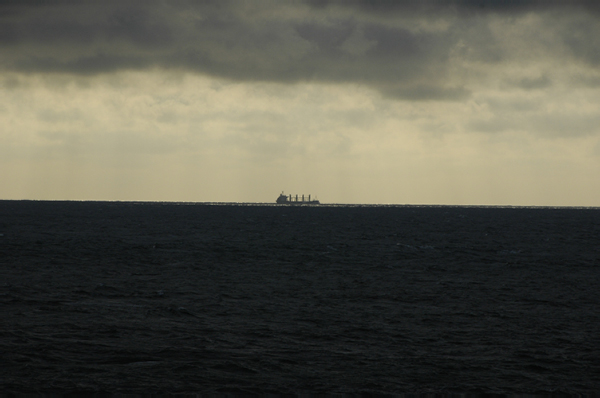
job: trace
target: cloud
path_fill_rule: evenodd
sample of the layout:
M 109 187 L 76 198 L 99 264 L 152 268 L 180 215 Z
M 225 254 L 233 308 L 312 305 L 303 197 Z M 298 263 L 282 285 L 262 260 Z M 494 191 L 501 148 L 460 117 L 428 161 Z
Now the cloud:
M 444 87 L 432 85 L 414 85 L 416 86 L 411 86 L 396 88 L 382 88 L 381 91 L 385 96 L 399 99 L 417 101 L 441 100 L 452 101 L 458 101 L 466 99 L 471 95 L 470 91 L 462 87 Z
M 564 138 L 574 138 L 600 135 L 600 117 L 597 111 L 598 96 L 587 93 L 566 93 L 559 87 L 552 87 L 549 94 L 545 95 L 537 90 L 526 90 L 525 93 L 514 92 L 510 94 L 505 94 L 500 98 L 478 98 L 484 104 L 477 113 L 471 113 L 464 125 L 466 131 L 493 134 L 509 132 L 549 139 Z
M 577 86 L 588 88 L 600 88 L 600 75 L 586 75 L 578 74 L 571 79 L 571 82 Z
M 563 43 L 575 57 L 583 60 L 595 68 L 600 67 L 600 24 L 598 19 L 592 19 L 581 17 L 573 20 L 564 27 L 563 38 Z
M 520 88 L 524 90 L 536 90 L 548 88 L 552 85 L 552 81 L 545 75 L 543 75 L 536 77 L 525 77 L 515 80 L 509 82 L 510 85 Z
M 396 1 L 382 0 L 307 0 L 306 2 L 316 8 L 324 8 L 328 6 L 340 6 L 356 8 L 366 11 L 389 14 L 395 12 L 424 12 L 435 13 L 450 10 L 466 13 L 521 13 L 542 8 L 558 9 L 563 8 L 580 8 L 590 11 L 600 12 L 600 5 L 594 0 L 469 0 L 400 0 Z
M 168 2 L 131 0 L 120 2 L 0 2 L 0 70 L 29 73 L 56 73 L 90 76 L 127 70 L 167 69 L 185 71 L 241 81 L 360 83 L 376 89 L 389 98 L 412 100 L 467 100 L 472 89 L 468 66 L 473 63 L 494 64 L 513 62 L 518 50 L 526 54 L 526 47 L 534 47 L 539 60 L 560 52 L 595 69 L 600 63 L 598 10 L 592 2 L 578 1 L 568 3 L 529 1 L 378 1 L 278 3 L 276 7 L 267 2 Z M 508 26 L 514 18 L 524 19 L 533 14 L 543 14 L 545 23 L 537 36 L 525 31 L 520 44 L 506 41 L 506 33 L 493 27 L 500 18 Z M 546 76 L 512 81 L 525 90 L 546 88 L 551 82 Z M 543 32 L 550 32 L 561 40 L 551 48 L 549 40 L 542 40 Z
M 447 2 L 446 6 L 433 7 L 434 3 L 400 2 L 362 2 L 341 6 L 337 3 L 323 4 L 286 4 L 273 8 L 269 3 L 207 2 L 200 3 L 188 2 L 126 1 L 122 2 L 34 2 L 17 5 L 11 2 L 1 5 L 0 44 L 1 68 L 10 71 L 78 74 L 87 75 L 153 68 L 178 69 L 237 80 L 290 82 L 309 81 L 336 82 L 357 82 L 377 88 L 392 85 L 394 89 L 382 89 L 383 93 L 393 98 L 452 100 L 468 98 L 468 88 L 453 87 L 448 81 L 449 57 L 459 43 L 467 44 L 470 57 L 499 61 L 496 41 L 485 23 L 474 24 L 468 17 L 458 17 L 449 11 L 452 7 L 463 9 L 521 10 L 525 7 L 534 7 L 532 2 L 494 2 Z M 566 37 L 576 55 L 583 56 L 585 43 L 577 39 L 581 33 Z M 402 11 L 410 12 L 411 18 L 390 19 L 386 14 L 373 16 L 371 11 L 398 13 Z M 446 28 L 427 28 L 432 11 L 438 16 L 432 17 Z

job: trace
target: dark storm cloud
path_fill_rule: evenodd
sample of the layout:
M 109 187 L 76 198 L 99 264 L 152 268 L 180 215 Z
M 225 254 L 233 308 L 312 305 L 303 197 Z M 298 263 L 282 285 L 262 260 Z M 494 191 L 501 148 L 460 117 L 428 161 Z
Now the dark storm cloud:
M 137 56 L 127 56 L 100 54 L 97 54 L 92 56 L 74 58 L 76 59 L 61 60 L 51 57 L 31 57 L 18 63 L 19 70 L 23 72 L 35 72 L 39 71 L 50 72 L 73 72 L 83 75 L 92 75 L 100 73 L 114 72 L 119 70 L 132 69 L 142 69 L 151 66 L 148 59 Z
M 440 100 L 457 101 L 466 99 L 470 96 L 471 92 L 463 87 L 445 87 L 423 84 L 425 85 L 420 85 L 395 88 L 380 88 L 381 92 L 387 97 L 417 101 Z
M 568 27 L 564 35 L 564 43 L 572 52 L 576 56 L 584 60 L 591 65 L 595 67 L 600 66 L 600 21 L 596 20 L 595 23 L 587 23 L 583 21 L 573 21 Z
M 583 7 L 589 10 L 600 11 L 600 6 L 596 0 L 307 0 L 307 3 L 317 8 L 324 8 L 330 6 L 356 7 L 368 11 L 385 13 L 396 12 L 426 11 L 435 12 L 444 12 L 450 8 L 460 12 L 501 12 L 508 13 L 513 12 L 517 13 L 542 8 L 567 7 Z
M 514 86 L 522 89 L 527 91 L 534 90 L 544 89 L 550 87 L 552 83 L 551 79 L 544 75 L 537 77 L 526 77 L 509 83 Z
M 334 51 L 350 36 L 356 27 L 356 23 L 351 21 L 340 21 L 339 23 L 329 26 L 323 26 L 315 22 L 302 23 L 296 26 L 295 29 L 299 36 L 308 41 L 316 44 L 320 49 Z
M 469 88 L 447 81 L 449 55 L 462 43 L 462 57 L 479 62 L 502 62 L 503 54 L 498 44 L 499 40 L 480 19 L 459 15 L 477 13 L 524 13 L 536 9 L 550 9 L 563 3 L 526 1 L 458 0 L 454 1 L 373 1 L 338 2 L 314 1 L 274 6 L 263 2 L 192 2 L 124 1 L 118 2 L 0 1 L 0 68 L 20 72 L 46 72 L 90 75 L 125 70 L 140 70 L 154 67 L 187 70 L 236 80 L 354 82 L 368 84 L 391 98 L 414 100 L 461 100 L 469 96 Z M 563 40 L 573 56 L 597 67 L 600 62 L 600 41 L 586 39 L 600 29 L 587 20 L 564 34 Z M 408 16 L 415 18 L 445 19 L 447 26 L 442 29 L 425 29 L 400 23 L 396 19 Z M 596 9 L 590 1 L 572 1 L 570 8 L 585 7 Z M 532 81 L 521 84 L 537 86 L 545 83 Z
M 600 88 L 600 76 L 583 76 L 579 75 L 581 76 L 576 76 L 572 78 L 572 83 L 576 84 L 575 85 L 587 88 Z
M 75 4 L 45 1 L 37 3 L 37 7 L 26 6 L 0 5 L 0 20 L 3 24 L 0 28 L 0 43 L 6 45 L 30 45 L 34 44 L 49 45 L 69 44 L 74 45 L 86 45 L 103 41 L 107 42 L 124 40 L 137 45 L 145 46 L 165 45 L 169 43 L 171 29 L 160 16 L 155 14 L 155 10 L 151 2 L 137 6 L 128 6 L 110 7 L 110 1 L 105 6 L 100 3 L 84 3 Z

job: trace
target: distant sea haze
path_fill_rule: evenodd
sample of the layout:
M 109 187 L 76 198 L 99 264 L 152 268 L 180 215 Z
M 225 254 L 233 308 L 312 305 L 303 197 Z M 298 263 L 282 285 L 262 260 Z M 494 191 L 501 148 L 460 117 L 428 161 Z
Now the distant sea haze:
M 399 395 L 408 394 L 600 394 L 600 209 L 591 208 L 561 208 L 337 205 L 293 206 L 266 204 L 201 204 L 183 203 L 0 201 L 1 329 L 2 372 L 0 394 L 203 394 L 222 395 L 277 394 L 300 395 L 323 394 Z

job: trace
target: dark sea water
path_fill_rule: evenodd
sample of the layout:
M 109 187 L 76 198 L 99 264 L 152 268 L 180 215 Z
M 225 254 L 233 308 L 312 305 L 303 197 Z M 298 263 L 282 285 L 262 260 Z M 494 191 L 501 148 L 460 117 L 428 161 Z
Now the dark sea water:
M 340 206 L 298 207 L 263 205 L 89 202 L 0 201 L 0 394 L 77 394 L 287 394 L 294 395 L 331 394 L 390 395 L 437 393 L 591 395 L 600 393 L 600 209 L 536 208 L 377 206 Z

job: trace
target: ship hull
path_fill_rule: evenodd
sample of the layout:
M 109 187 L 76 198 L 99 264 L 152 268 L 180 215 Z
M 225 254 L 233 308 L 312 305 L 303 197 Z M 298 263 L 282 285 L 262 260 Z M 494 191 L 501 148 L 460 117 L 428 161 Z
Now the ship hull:
M 296 202 L 297 201 L 287 201 L 283 202 L 277 202 L 277 204 L 292 205 L 296 206 L 309 205 L 320 205 L 320 202 L 318 201 L 303 201 L 305 202 L 300 201 Z

